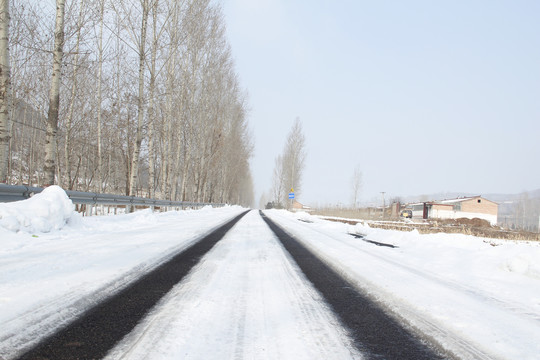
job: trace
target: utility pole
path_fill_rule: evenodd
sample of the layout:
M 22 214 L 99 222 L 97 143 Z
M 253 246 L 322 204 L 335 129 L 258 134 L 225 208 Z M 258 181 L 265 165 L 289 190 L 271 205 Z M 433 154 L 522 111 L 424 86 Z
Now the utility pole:
M 382 195 L 383 204 L 382 211 L 382 220 L 384 220 L 385 216 L 385 200 L 384 196 L 385 192 L 380 192 Z

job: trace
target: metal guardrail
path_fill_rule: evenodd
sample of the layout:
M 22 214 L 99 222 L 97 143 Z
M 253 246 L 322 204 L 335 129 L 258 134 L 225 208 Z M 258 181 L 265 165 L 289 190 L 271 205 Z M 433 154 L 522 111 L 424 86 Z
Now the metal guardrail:
M 88 192 L 84 192 L 64 190 L 74 204 L 94 205 L 131 206 L 166 207 L 182 207 L 180 208 L 210 206 L 221 207 L 225 205 L 220 203 L 203 203 L 176 201 L 172 201 L 131 196 L 126 196 L 110 194 L 103 194 Z M 24 200 L 29 198 L 35 194 L 42 192 L 44 188 L 21 185 L 12 185 L 0 184 L 0 202 L 10 202 Z

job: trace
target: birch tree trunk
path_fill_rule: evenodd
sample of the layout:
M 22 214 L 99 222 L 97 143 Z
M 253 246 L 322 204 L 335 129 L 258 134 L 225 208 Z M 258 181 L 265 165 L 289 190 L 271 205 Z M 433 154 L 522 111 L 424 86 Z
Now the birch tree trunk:
M 148 195 L 150 198 L 154 198 L 155 192 L 155 164 L 154 160 L 155 156 L 154 139 L 154 132 L 156 119 L 155 112 L 155 91 L 156 69 L 156 57 L 159 41 L 159 37 L 157 31 L 157 22 L 158 0 L 155 0 L 153 7 L 153 41 L 151 59 L 150 79 L 149 88 L 148 125 L 148 143 L 149 159 L 148 164 L 149 168 L 148 191 Z
M 70 154 L 71 152 L 71 135 L 74 107 L 78 84 L 77 79 L 79 64 L 79 56 L 82 20 L 84 4 L 83 0 L 80 0 L 80 6 L 77 30 L 77 37 L 75 49 L 75 55 L 73 69 L 73 79 L 68 113 L 66 121 L 66 125 L 64 145 L 65 173 L 65 184 L 69 190 L 73 190 L 74 181 L 72 181 Z M 61 184 L 63 181 L 60 181 Z
M 56 158 L 56 148 L 58 124 L 60 96 L 61 74 L 62 60 L 63 56 L 64 34 L 64 26 L 65 0 L 56 0 L 56 9 L 55 36 L 53 56 L 53 70 L 49 93 L 49 106 L 46 130 L 45 148 L 44 185 L 53 185 L 55 182 Z
M 7 183 L 9 158 L 10 129 L 9 118 L 11 111 L 11 73 L 9 59 L 9 25 L 10 21 L 9 8 L 9 0 L 1 0 L 0 3 L 0 87 L 0 183 Z
M 170 3 L 171 19 L 169 23 L 169 35 L 170 39 L 169 50 L 169 57 L 167 61 L 166 77 L 167 85 L 167 106 L 166 104 L 168 123 L 167 121 L 168 135 L 166 163 L 166 172 L 163 180 L 165 184 L 165 189 L 164 196 L 168 199 L 174 199 L 175 193 L 175 186 L 176 182 L 174 156 L 174 143 L 175 135 L 180 131 L 173 131 L 175 128 L 174 123 L 180 124 L 179 118 L 181 115 L 181 110 L 175 102 L 175 88 L 177 57 L 179 43 L 178 28 L 178 13 L 179 9 L 177 1 L 172 0 Z M 177 140 L 180 141 L 179 135 Z
M 136 184 L 138 176 L 138 168 L 139 164 L 140 150 L 143 138 L 144 110 L 144 78 L 145 54 L 145 48 L 149 8 L 148 4 L 148 0 L 142 0 L 141 4 L 143 9 L 140 44 L 139 45 L 139 75 L 138 104 L 137 108 L 138 114 L 136 134 L 136 138 L 133 151 L 130 181 L 129 184 L 129 195 L 131 196 L 135 195 L 136 189 Z
M 98 168 L 97 172 L 98 172 L 97 180 L 99 192 L 103 191 L 104 184 L 103 183 L 102 140 L 102 80 L 103 58 L 103 36 L 104 14 L 104 0 L 100 0 L 100 27 L 98 45 L 98 65 L 97 102 L 97 128 Z

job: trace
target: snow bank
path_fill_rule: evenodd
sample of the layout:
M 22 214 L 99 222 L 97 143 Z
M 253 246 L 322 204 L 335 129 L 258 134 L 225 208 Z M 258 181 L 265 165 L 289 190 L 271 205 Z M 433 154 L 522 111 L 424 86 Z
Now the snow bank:
M 492 260 L 490 264 L 491 271 L 499 272 L 502 270 L 506 272 L 522 275 L 536 279 L 540 279 L 540 243 L 536 242 L 496 239 L 477 237 L 472 235 L 439 233 L 433 234 L 420 234 L 416 229 L 410 232 L 372 228 L 367 225 L 358 224 L 353 228 L 356 233 L 364 234 L 372 240 L 384 242 L 390 242 L 394 245 L 402 247 L 406 246 L 410 251 L 415 247 L 418 254 L 430 251 L 438 259 L 437 254 L 444 249 L 446 260 L 453 256 L 456 263 L 463 263 L 467 258 L 472 268 L 474 262 L 485 262 Z M 463 273 L 464 277 L 469 275 Z
M 68 221 L 76 216 L 73 204 L 63 189 L 58 186 L 50 186 L 29 199 L 10 203 L 0 203 L 0 228 L 15 232 L 21 231 L 29 233 L 36 232 L 40 232 L 44 233 L 63 228 Z

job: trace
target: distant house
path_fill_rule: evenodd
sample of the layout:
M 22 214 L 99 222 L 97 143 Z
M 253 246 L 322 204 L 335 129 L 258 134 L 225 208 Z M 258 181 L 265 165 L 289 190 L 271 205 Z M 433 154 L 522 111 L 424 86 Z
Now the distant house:
M 307 211 L 307 212 L 311 211 L 311 208 L 302 204 L 295 200 L 294 200 L 292 208 L 293 211 Z
M 497 224 L 498 204 L 494 202 L 476 195 L 475 197 L 468 197 L 446 200 L 411 204 L 407 206 L 413 210 L 413 218 L 436 219 L 480 218 L 488 221 L 493 225 Z

